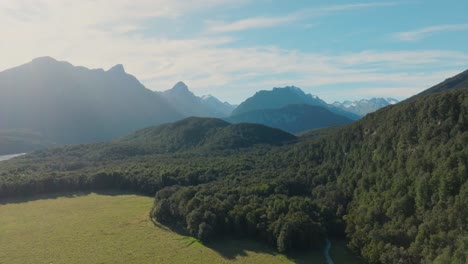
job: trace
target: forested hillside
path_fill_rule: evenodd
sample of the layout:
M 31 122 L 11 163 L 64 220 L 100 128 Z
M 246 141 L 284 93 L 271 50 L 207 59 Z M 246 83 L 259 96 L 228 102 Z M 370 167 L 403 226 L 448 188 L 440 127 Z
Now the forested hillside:
M 0 167 L 0 197 L 69 190 L 83 190 L 107 188 L 132 190 L 156 196 L 152 216 L 160 222 L 181 227 L 205 242 L 223 234 L 233 234 L 255 237 L 276 247 L 280 252 L 323 246 L 326 237 L 348 237 L 350 247 L 371 263 L 465 263 L 468 259 L 468 207 L 468 147 L 468 89 L 459 89 L 425 96 L 377 111 L 352 124 L 336 129 L 311 133 L 296 142 L 291 135 L 275 130 L 273 140 L 262 137 L 273 132 L 266 127 L 232 126 L 221 120 L 205 119 L 200 123 L 193 119 L 184 120 L 182 129 L 177 129 L 177 123 L 140 131 L 110 143 L 82 145 L 39 151 L 2 163 Z M 230 138 L 236 134 L 240 143 L 226 144 L 224 149 L 205 147 Z M 140 145 L 146 141 L 152 152 L 134 152 L 122 147 Z M 178 139 L 162 147 L 158 142 L 161 135 Z M 119 155 L 107 155 L 104 151 L 110 148 L 123 148 Z M 171 149 L 172 143 L 175 151 L 158 151 L 162 148 Z
M 327 138 L 322 139 L 321 146 L 325 146 L 323 156 L 328 158 L 320 165 L 337 175 L 336 185 L 328 183 L 323 190 L 339 190 L 340 195 L 351 199 L 344 217 L 347 236 L 350 240 L 350 246 L 358 251 L 372 263 L 463 263 L 467 261 L 468 227 L 468 156 L 468 89 L 427 96 L 410 103 L 406 103 L 379 111 Z M 320 189 L 313 191 L 319 200 L 329 196 L 330 192 L 321 193 Z
M 114 145 L 135 147 L 139 146 L 143 149 L 145 154 L 165 153 L 169 152 L 186 151 L 191 149 L 204 150 L 219 150 L 234 149 L 250 147 L 257 144 L 264 144 L 279 145 L 282 143 L 295 140 L 296 137 L 281 130 L 272 128 L 257 124 L 239 123 L 241 124 L 231 124 L 223 120 L 212 118 L 205 118 L 191 117 L 180 121 L 140 130 L 123 137 L 115 141 Z
M 468 183 L 467 179 L 468 143 L 468 89 L 425 97 L 413 102 L 384 109 L 340 130 L 315 140 L 300 142 L 281 155 L 272 151 L 264 160 L 270 159 L 271 167 L 251 172 L 255 177 L 227 177 L 219 181 L 196 187 L 175 187 L 157 192 L 154 216 L 161 221 L 178 221 L 186 224 L 190 232 L 202 239 L 221 230 L 243 230 L 272 243 L 281 251 L 320 243 L 325 235 L 341 235 L 344 228 L 351 247 L 372 263 L 464 263 L 467 259 Z

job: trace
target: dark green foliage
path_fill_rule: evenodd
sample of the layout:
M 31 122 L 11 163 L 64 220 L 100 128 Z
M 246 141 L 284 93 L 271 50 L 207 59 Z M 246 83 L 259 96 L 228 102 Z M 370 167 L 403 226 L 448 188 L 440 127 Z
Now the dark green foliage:
M 320 208 L 309 198 L 294 196 L 289 196 L 282 193 L 287 191 L 275 190 L 275 184 L 264 183 L 260 185 L 261 180 L 255 179 L 243 179 L 247 182 L 240 184 L 235 184 L 236 180 L 216 181 L 196 187 L 173 187 L 161 190 L 156 195 L 155 205 L 153 209 L 153 216 L 159 221 L 170 224 L 176 222 L 183 223 L 188 232 L 202 240 L 207 240 L 216 235 L 227 233 L 257 237 L 262 239 L 277 247 L 281 253 L 293 248 L 303 248 L 318 247 L 325 241 L 325 231 L 320 213 Z M 161 217 L 160 213 L 161 208 L 170 208 L 169 212 Z M 239 179 L 237 177 L 227 176 L 227 178 Z M 253 186 L 251 188 L 245 187 L 249 185 Z M 202 226 L 207 229 L 200 229 Z
M 126 136 L 115 142 L 114 146 L 124 147 L 124 152 L 130 151 L 129 149 L 138 146 L 140 150 L 132 149 L 136 152 L 153 153 L 163 153 L 180 151 L 184 151 L 196 148 L 199 150 L 206 149 L 213 150 L 245 148 L 258 144 L 267 144 L 278 145 L 286 142 L 295 140 L 294 136 L 283 131 L 257 124 L 230 124 L 223 120 L 212 118 L 205 118 L 191 117 L 177 122 L 144 129 L 138 131 Z
M 350 247 L 371 263 L 467 263 L 468 195 L 468 89 L 460 89 L 426 96 L 377 111 L 352 124 L 340 128 L 308 133 L 297 142 L 283 143 L 291 135 L 261 126 L 242 125 L 233 126 L 219 120 L 207 119 L 191 119 L 155 134 L 149 129 L 108 144 L 81 145 L 41 151 L 1 163 L 0 170 L 0 197 L 58 191 L 104 188 L 117 188 L 137 191 L 156 196 L 152 216 L 162 222 L 181 226 L 192 235 L 206 242 L 222 234 L 232 234 L 255 237 L 275 246 L 282 252 L 297 248 L 317 247 L 323 244 L 326 236 L 348 237 Z M 175 136 L 174 145 L 163 145 L 178 152 L 158 152 L 160 147 L 170 136 Z M 258 135 L 277 135 L 272 140 Z M 194 138 L 182 136 L 185 132 Z M 258 145 L 254 143 L 276 143 Z
M 214 231 L 210 224 L 205 223 L 207 222 L 203 222 L 199 225 L 198 230 L 199 230 L 198 233 L 197 237 L 203 242 L 206 242 L 213 236 L 214 232 Z
M 346 128 L 324 139 L 322 145 L 326 159 L 321 166 L 329 163 L 335 171 L 340 171 L 335 185 L 350 201 L 345 219 L 347 236 L 350 240 L 350 246 L 358 251 L 372 263 L 395 263 L 399 261 L 403 263 L 430 263 L 445 254 L 451 255 L 451 261 L 455 261 L 454 253 L 458 247 L 459 240 L 466 236 L 468 213 L 466 205 L 467 187 L 468 135 L 466 118 L 468 114 L 468 90 L 460 90 L 424 97 L 416 101 L 381 110 Z

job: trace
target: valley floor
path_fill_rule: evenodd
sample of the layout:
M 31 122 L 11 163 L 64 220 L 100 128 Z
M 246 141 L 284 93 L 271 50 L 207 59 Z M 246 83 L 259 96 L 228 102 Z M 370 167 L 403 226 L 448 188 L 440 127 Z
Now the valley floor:
M 232 263 L 325 263 L 325 258 L 319 251 L 294 255 L 289 257 L 279 254 L 262 243 L 249 240 L 228 240 L 218 241 L 206 247 L 193 238 L 180 235 L 150 221 L 147 215 L 153 203 L 152 198 L 129 194 L 118 195 L 113 193 L 99 194 L 72 194 L 58 197 L 52 196 L 38 197 L 34 200 L 11 200 L 0 204 L 0 263 Z M 335 258 L 332 246 L 331 256 Z

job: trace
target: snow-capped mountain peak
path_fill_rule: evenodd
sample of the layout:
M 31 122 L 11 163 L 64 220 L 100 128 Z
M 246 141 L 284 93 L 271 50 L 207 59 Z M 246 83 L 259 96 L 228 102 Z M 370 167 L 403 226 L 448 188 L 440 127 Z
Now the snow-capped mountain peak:
M 393 98 L 373 98 L 369 99 L 364 99 L 353 101 L 345 101 L 341 103 L 337 101 L 332 104 L 335 106 L 344 109 L 344 110 L 352 112 L 356 114 L 363 115 L 373 112 L 381 108 L 389 105 L 393 105 L 399 102 L 399 101 Z

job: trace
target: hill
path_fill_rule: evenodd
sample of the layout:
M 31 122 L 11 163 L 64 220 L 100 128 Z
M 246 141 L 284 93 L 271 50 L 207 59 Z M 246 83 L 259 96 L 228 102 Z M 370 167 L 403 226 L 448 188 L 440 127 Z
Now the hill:
M 143 157 L 150 155 L 177 155 L 183 153 L 188 158 L 192 155 L 218 155 L 247 151 L 251 148 L 265 146 L 277 146 L 294 143 L 297 137 L 281 130 L 258 124 L 243 123 L 237 124 L 231 124 L 220 119 L 211 118 L 190 117 L 173 123 L 168 123 L 135 131 L 108 143 L 85 144 L 68 146 L 42 150 L 33 153 L 31 157 L 39 157 L 49 159 L 54 159 L 58 157 L 69 158 L 78 164 L 78 168 L 86 167 L 88 163 L 92 164 L 96 161 L 102 162 L 117 160 L 125 163 L 127 159 Z
M 32 62 L 4 71 L 0 74 L 0 130 L 26 130 L 38 135 L 48 142 L 63 144 L 106 141 L 134 130 L 148 126 L 176 120 L 183 116 L 168 104 L 164 98 L 147 89 L 134 77 L 126 73 L 122 65 L 118 65 L 107 71 L 101 69 L 93 70 L 82 67 L 76 67 L 66 62 L 61 62 L 49 57 L 36 58 Z
M 177 82 L 172 89 L 165 91 L 160 93 L 171 105 L 186 117 L 194 116 L 201 117 L 224 117 L 229 115 L 232 111 L 234 107 L 227 103 L 222 103 L 216 98 L 212 96 L 199 97 L 193 94 L 189 89 L 186 84 L 182 82 Z
M 318 97 L 310 94 L 305 94 L 299 87 L 292 86 L 281 88 L 273 88 L 273 90 L 267 91 L 260 91 L 240 104 L 232 113 L 232 116 L 235 116 L 256 110 L 279 109 L 289 105 L 297 104 L 302 105 L 306 104 L 309 105 L 321 106 L 327 108 L 334 113 L 347 117 L 353 120 L 357 120 L 360 116 L 336 107 L 332 105 L 329 105 Z
M 384 107 L 398 103 L 398 100 L 391 98 L 373 98 L 369 99 L 362 99 L 358 101 L 345 101 L 341 103 L 339 102 L 334 102 L 333 105 L 347 111 L 363 116 L 367 114 L 375 111 Z
M 208 118 L 191 117 L 177 122 L 143 129 L 130 134 L 116 141 L 117 144 L 122 143 L 130 145 L 140 145 L 152 150 L 149 152 L 172 152 L 188 150 L 193 148 L 204 149 L 220 149 L 243 148 L 252 146 L 258 144 L 268 144 L 277 145 L 285 142 L 295 140 L 294 136 L 280 130 L 256 124 L 231 124 L 220 119 Z
M 305 105 L 289 105 L 279 109 L 272 109 L 256 110 L 239 114 L 225 119 L 230 122 L 235 123 L 245 122 L 262 124 L 268 126 L 280 129 L 292 133 L 297 133 L 313 129 L 341 125 L 353 122 L 353 120 L 337 114 L 333 113 L 326 108 L 321 106 Z
M 342 190 L 332 194 L 325 191 L 334 189 L 331 184 L 322 190 L 316 190 L 317 199 L 337 199 L 333 196 L 349 197 L 348 210 L 344 219 L 350 246 L 364 256 L 371 263 L 393 263 L 397 262 L 426 263 L 461 262 L 466 261 L 466 251 L 467 233 L 455 230 L 466 230 L 468 211 L 463 208 L 468 196 L 468 180 L 466 170 L 468 155 L 468 150 L 465 146 L 468 142 L 468 100 L 468 90 L 456 90 L 422 97 L 412 101 L 385 108 L 368 115 L 361 120 L 322 139 L 320 144 L 326 150 L 322 155 L 330 157 L 328 161 L 324 161 L 321 166 L 336 172 L 336 190 Z M 340 211 L 339 205 L 335 210 Z
M 417 98 L 434 93 L 436 93 L 460 88 L 464 89 L 468 88 L 468 70 L 465 71 L 450 78 L 449 78 L 442 82 L 430 88 L 425 90 L 422 92 L 407 99 L 405 100 L 408 101 L 414 100 Z

